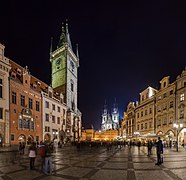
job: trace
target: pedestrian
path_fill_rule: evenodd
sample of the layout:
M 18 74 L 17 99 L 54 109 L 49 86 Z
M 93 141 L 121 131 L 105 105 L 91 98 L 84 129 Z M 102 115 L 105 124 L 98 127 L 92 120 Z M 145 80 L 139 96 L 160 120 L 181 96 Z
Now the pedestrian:
M 26 143 L 22 142 L 22 152 L 23 156 L 25 152 L 25 144 Z
M 163 159 L 163 144 L 161 139 L 160 138 L 159 136 L 158 138 L 158 142 L 156 143 L 156 147 L 157 159 L 157 163 L 154 165 L 161 165 L 161 163 L 163 163 L 162 159 L 163 161 L 162 157 Z
M 151 151 L 152 149 L 152 144 L 151 140 L 148 140 L 147 147 L 148 151 L 148 155 L 149 157 L 152 153 Z
M 46 149 L 46 148 L 45 144 L 41 141 L 39 145 L 38 146 L 38 153 L 41 158 L 41 163 L 42 161 L 41 166 L 41 170 L 44 171 L 45 163 Z
M 37 154 L 36 143 L 33 142 L 29 148 L 28 150 L 29 154 L 30 162 L 30 168 L 31 170 L 35 169 L 34 163 L 35 165 L 35 159 Z
M 44 165 L 44 169 L 43 169 L 45 174 L 50 175 L 52 174 L 53 167 L 52 163 L 52 159 L 53 147 L 52 143 L 48 144 L 45 145 L 46 149 L 44 150 L 46 150 L 45 159 Z
M 19 142 L 19 153 L 21 156 L 22 152 L 22 144 L 23 143 Z

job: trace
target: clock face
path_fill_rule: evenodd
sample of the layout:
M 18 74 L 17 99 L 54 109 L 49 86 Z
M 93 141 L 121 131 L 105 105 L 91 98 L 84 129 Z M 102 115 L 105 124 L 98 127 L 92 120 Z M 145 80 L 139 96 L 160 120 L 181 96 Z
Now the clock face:
M 61 61 L 62 60 L 58 59 L 57 58 L 56 63 L 57 66 L 60 65 Z

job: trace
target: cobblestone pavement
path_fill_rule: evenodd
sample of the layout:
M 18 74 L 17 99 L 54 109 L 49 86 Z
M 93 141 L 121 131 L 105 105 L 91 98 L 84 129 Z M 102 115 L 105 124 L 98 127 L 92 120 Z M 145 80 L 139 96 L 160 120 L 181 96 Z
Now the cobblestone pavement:
M 164 150 L 164 164 L 159 166 L 155 165 L 156 160 L 155 147 L 153 150 L 153 154 L 149 158 L 147 155 L 147 151 L 146 147 L 141 147 L 140 150 L 136 147 L 129 148 L 127 147 L 121 149 L 117 149 L 113 148 L 110 152 L 105 149 L 107 148 L 88 148 L 81 150 L 77 151 L 76 147 L 64 147 L 58 150 L 58 152 L 53 154 L 53 160 L 54 170 L 52 175 L 48 176 L 41 172 L 41 161 L 40 157 L 37 157 L 36 162 L 36 170 L 29 170 L 29 162 L 28 155 L 20 155 L 16 152 L 0 152 L 0 180 L 10 180 L 14 179 L 19 180 L 41 180 L 39 179 L 48 180 L 63 180 L 67 179 L 80 180 L 94 179 L 103 180 L 168 180 L 175 180 L 186 179 L 186 152 L 184 148 L 180 148 L 178 153 L 177 151 L 168 148 Z

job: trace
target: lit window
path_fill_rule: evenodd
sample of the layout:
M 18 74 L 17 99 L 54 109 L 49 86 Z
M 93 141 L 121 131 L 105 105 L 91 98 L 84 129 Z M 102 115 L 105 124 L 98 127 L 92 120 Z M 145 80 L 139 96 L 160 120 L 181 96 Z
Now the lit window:
M 184 94 L 181 94 L 180 97 L 180 102 L 184 101 Z

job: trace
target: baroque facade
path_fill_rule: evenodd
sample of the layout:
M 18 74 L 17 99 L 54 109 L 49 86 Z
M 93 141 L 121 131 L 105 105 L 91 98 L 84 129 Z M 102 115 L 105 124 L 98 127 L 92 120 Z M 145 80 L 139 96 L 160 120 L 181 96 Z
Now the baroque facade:
M 140 99 L 139 103 L 129 103 L 127 110 L 124 114 L 121 131 L 126 132 L 126 137 L 131 139 L 131 138 L 135 139 L 137 138 L 141 139 L 156 138 L 159 136 L 163 137 L 167 142 L 172 141 L 176 141 L 176 136 L 178 136 L 178 143 L 186 142 L 186 98 L 185 100 L 186 92 L 186 67 L 180 75 L 179 74 L 174 82 L 170 83 L 170 77 L 168 76 L 164 77 L 160 82 L 160 88 L 156 89 L 149 87 L 140 93 Z M 135 117 L 131 115 L 135 113 Z

